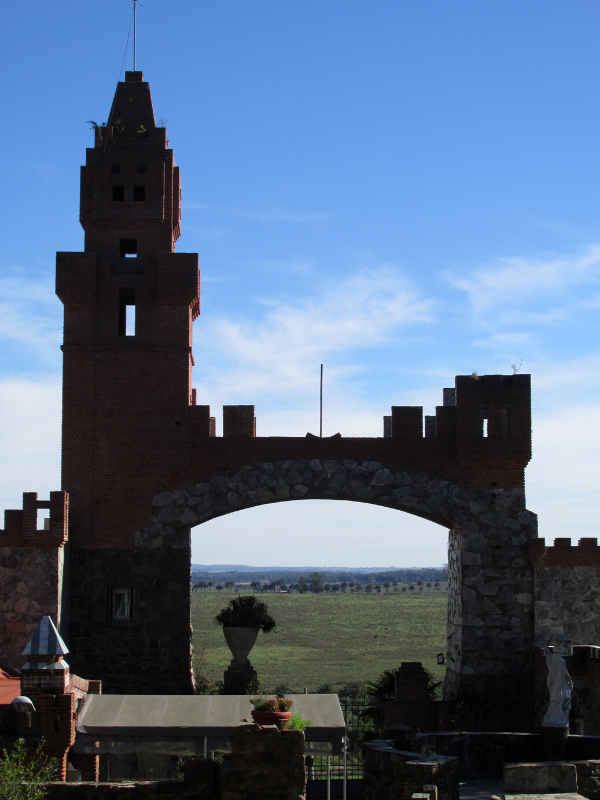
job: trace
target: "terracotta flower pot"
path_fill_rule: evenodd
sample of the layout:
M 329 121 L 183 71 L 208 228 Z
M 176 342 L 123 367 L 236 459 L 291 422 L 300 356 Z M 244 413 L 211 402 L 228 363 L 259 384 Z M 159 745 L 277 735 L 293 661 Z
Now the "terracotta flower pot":
M 245 665 L 249 664 L 248 655 L 255 643 L 260 629 L 259 628 L 237 627 L 230 627 L 224 626 L 223 631 L 227 644 L 233 655 L 232 664 L 237 665 Z
M 252 710 L 251 714 L 254 722 L 260 725 L 276 725 L 280 731 L 285 728 L 287 721 L 291 718 L 292 714 L 290 711 L 284 712 L 274 712 L 268 711 L 268 712 Z

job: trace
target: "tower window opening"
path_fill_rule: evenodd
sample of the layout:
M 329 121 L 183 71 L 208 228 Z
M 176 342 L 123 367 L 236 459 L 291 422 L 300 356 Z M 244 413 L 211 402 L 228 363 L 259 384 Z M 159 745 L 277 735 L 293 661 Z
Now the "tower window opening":
M 116 163 L 111 165 L 111 173 L 120 173 L 120 164 Z
M 120 239 L 120 253 L 121 257 L 137 257 L 137 239 Z
M 146 165 L 147 164 L 139 162 L 137 168 L 137 172 L 141 174 L 144 173 L 146 173 Z
M 145 186 L 138 185 L 133 187 L 133 197 L 134 201 L 145 201 Z
M 117 588 L 109 587 L 107 598 L 107 622 L 119 625 L 128 625 L 135 624 L 137 615 L 137 594 L 136 589 L 131 587 Z
M 112 188 L 112 197 L 113 201 L 124 201 L 125 197 L 124 186 L 120 186 L 114 185 Z
M 135 290 L 130 288 L 121 288 L 119 291 L 119 335 L 124 336 L 135 336 L 136 309 Z

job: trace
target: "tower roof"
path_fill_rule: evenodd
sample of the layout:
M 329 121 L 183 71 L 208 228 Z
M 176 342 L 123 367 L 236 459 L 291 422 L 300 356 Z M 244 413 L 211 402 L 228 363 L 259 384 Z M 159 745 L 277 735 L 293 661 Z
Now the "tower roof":
M 29 642 L 23 651 L 23 655 L 38 656 L 49 656 L 47 655 L 61 656 L 65 655 L 69 652 L 65 644 L 49 616 L 44 616 L 34 632 Z
M 150 90 L 149 83 L 144 81 L 142 72 L 125 72 L 125 82 L 118 82 L 110 114 L 109 125 L 121 137 L 138 136 L 156 127 Z

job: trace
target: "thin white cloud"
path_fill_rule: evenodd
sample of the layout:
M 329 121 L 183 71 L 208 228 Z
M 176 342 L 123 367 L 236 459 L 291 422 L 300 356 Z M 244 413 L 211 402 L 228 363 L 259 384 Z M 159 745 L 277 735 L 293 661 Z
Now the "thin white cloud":
M 60 489 L 61 414 L 61 379 L 38 381 L 16 380 L 0 380 L 0 440 L 2 444 L 2 457 L 0 461 L 0 508 L 21 508 L 23 491 L 37 491 L 41 498 L 47 499 L 49 491 Z
M 0 338 L 20 347 L 30 348 L 34 357 L 56 362 L 60 357 L 60 345 L 62 337 L 62 306 L 55 294 L 53 283 L 47 280 L 36 280 L 17 275 L 0 279 Z
M 565 307 L 569 305 L 564 294 L 580 287 L 600 283 L 600 245 L 594 244 L 582 255 L 549 261 L 520 258 L 499 259 L 496 266 L 477 271 L 468 277 L 448 276 L 449 283 L 468 294 L 474 315 L 480 321 L 489 322 L 489 311 L 502 308 L 503 320 L 508 322 L 516 316 L 510 310 L 535 301 L 552 303 L 550 308 L 527 310 L 530 324 L 553 323 L 564 319 Z M 518 318 L 523 322 L 523 311 L 519 307 Z
M 255 324 L 222 318 L 198 327 L 198 338 L 210 343 L 213 366 L 208 381 L 219 394 L 239 390 L 278 395 L 308 391 L 314 386 L 314 367 L 332 355 L 373 348 L 390 342 L 399 331 L 408 327 L 433 322 L 434 301 L 420 296 L 417 290 L 392 266 L 383 265 L 355 273 L 341 282 L 328 281 L 323 283 L 318 294 L 293 302 L 262 301 L 267 310 L 261 322 Z M 355 372 L 361 359 L 357 358 L 356 366 L 339 367 L 329 377 L 337 380 Z
M 580 537 L 598 537 L 598 484 L 600 457 L 600 407 L 596 404 L 578 404 L 572 402 L 559 405 L 550 412 L 534 416 L 533 433 L 533 459 L 526 471 L 527 508 L 539 514 L 539 534 L 549 545 L 556 537 L 571 537 L 574 545 Z

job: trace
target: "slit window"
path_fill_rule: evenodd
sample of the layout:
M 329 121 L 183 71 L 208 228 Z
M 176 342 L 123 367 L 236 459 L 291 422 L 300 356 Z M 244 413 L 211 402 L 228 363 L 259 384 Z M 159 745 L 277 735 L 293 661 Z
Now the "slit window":
M 113 185 L 112 190 L 112 197 L 113 201 L 124 201 L 125 195 L 124 186 Z
M 145 201 L 146 197 L 145 189 L 146 187 L 142 185 L 138 185 L 133 187 L 133 197 L 134 201 Z
M 508 409 L 503 407 L 500 411 L 500 435 L 503 437 L 508 437 Z
M 137 239 L 120 239 L 120 257 L 137 257 Z
M 128 288 L 121 288 L 119 291 L 119 335 L 124 336 L 135 336 L 136 309 L 135 290 Z
M 487 417 L 482 418 L 482 434 L 483 438 L 488 438 L 488 423 L 489 421 Z

